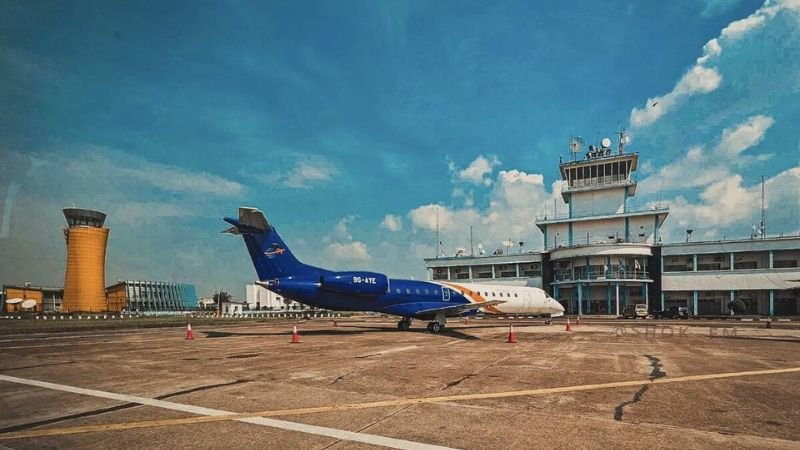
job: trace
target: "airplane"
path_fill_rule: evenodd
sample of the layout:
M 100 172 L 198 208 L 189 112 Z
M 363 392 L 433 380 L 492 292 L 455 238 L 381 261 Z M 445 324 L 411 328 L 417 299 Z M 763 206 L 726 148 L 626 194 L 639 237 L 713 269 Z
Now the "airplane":
M 333 271 L 303 264 L 293 254 L 261 211 L 255 208 L 239 207 L 239 218 L 226 217 L 222 219 L 232 226 L 222 232 L 242 236 L 258 276 L 257 284 L 285 297 L 310 306 L 339 311 L 370 311 L 402 317 L 397 324 L 398 330 L 409 330 L 413 319 L 429 320 L 427 330 L 436 334 L 445 327 L 447 318 L 475 314 L 480 311 L 486 314 L 532 314 L 556 317 L 563 315 L 565 308 L 541 289 L 533 287 L 475 283 L 458 283 L 447 281 L 430 281 L 391 279 L 384 274 L 368 271 Z

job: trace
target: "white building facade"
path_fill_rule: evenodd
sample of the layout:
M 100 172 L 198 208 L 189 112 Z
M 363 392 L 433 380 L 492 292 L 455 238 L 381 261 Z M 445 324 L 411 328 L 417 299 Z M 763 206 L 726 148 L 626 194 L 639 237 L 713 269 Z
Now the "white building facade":
M 254 284 L 246 285 L 246 303 L 249 310 L 265 310 L 269 311 L 288 310 L 298 310 L 307 308 L 306 305 L 287 299 L 280 295 L 268 290 L 261 286 Z
M 619 315 L 628 304 L 649 303 L 653 274 L 650 269 L 653 264 L 653 247 L 658 241 L 658 231 L 670 211 L 665 207 L 632 208 L 630 199 L 635 195 L 637 184 L 632 176 L 638 166 L 638 153 L 624 153 L 624 145 L 620 144 L 618 152 L 612 155 L 611 142 L 607 137 L 600 148 L 590 147 L 584 159 L 575 159 L 559 165 L 561 177 L 566 183 L 561 195 L 568 207 L 567 213 L 553 217 L 544 216 L 536 219 L 536 224 L 544 235 L 545 251 L 549 252 L 549 261 L 552 266 L 552 279 L 548 280 L 553 297 L 562 303 L 568 314 L 588 314 Z
M 559 163 L 560 176 L 566 185 L 561 192 L 568 209 L 565 213 L 538 217 L 534 220 L 544 237 L 544 251 L 513 255 L 425 259 L 430 280 L 503 283 L 541 287 L 562 303 L 568 314 L 619 316 L 626 306 L 641 303 L 647 304 L 650 311 L 685 306 L 694 315 L 717 316 L 730 314 L 729 303 L 739 299 L 746 305 L 747 314 L 769 316 L 800 316 L 800 236 L 753 236 L 749 239 L 662 244 L 659 231 L 670 210 L 665 206 L 638 208 L 632 202 L 637 186 L 634 176 L 638 166 L 639 154 L 625 152 L 623 132 L 617 151 L 612 151 L 610 139 L 604 139 L 599 147 L 590 146 L 584 158 L 572 157 L 570 161 Z

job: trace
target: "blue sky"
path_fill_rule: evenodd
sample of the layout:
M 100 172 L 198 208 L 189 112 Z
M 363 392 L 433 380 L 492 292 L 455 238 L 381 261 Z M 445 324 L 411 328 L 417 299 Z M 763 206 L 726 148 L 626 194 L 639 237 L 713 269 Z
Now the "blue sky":
M 107 211 L 111 229 L 107 278 L 169 279 L 196 283 L 202 295 L 221 287 L 241 296 L 255 275 L 240 241 L 218 233 L 225 225 L 218 219 L 245 204 L 263 209 L 301 260 L 337 268 L 371 268 L 399 276 L 424 277 L 423 257 L 433 256 L 436 208 L 446 249 L 467 245 L 471 225 L 478 242 L 494 249 L 504 238 L 526 241 L 526 249 L 540 249 L 542 237 L 533 224 L 535 216 L 559 207 L 557 162 L 572 134 L 592 141 L 625 126 L 632 134 L 631 150 L 641 154 L 637 203 L 666 202 L 672 209 L 663 229 L 669 241 L 680 239 L 685 228 L 695 228 L 698 238 L 746 237 L 759 218 L 760 177 L 767 177 L 769 234 L 800 232 L 800 30 L 800 1 L 709 0 L 664 2 L 558 2 L 533 6 L 524 2 L 111 2 L 2 2 L 0 16 L 0 253 L 16 257 L 0 266 L 0 283 L 63 284 L 64 251 L 61 208 L 73 205 Z

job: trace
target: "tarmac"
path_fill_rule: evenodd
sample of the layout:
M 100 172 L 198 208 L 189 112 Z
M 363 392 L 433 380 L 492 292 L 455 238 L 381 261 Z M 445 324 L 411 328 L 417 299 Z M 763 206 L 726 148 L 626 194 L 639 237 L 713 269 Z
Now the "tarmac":
M 790 326 L 704 321 L 585 320 L 568 333 L 563 320 L 548 326 L 535 319 L 451 321 L 441 334 L 425 333 L 425 322 L 414 321 L 411 332 L 398 331 L 392 318 L 322 320 L 193 325 L 193 340 L 186 340 L 184 328 L 81 331 L 0 336 L 0 448 L 307 448 L 320 449 L 381 448 L 655 448 L 800 448 L 800 330 Z M 292 326 L 298 325 L 300 344 L 290 344 Z M 509 324 L 514 324 L 516 344 L 507 343 Z

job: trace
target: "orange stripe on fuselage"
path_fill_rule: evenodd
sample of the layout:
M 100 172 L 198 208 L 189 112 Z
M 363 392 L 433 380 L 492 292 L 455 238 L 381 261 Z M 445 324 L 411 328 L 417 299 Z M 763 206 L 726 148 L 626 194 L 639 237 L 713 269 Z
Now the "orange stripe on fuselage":
M 463 295 L 469 300 L 473 303 L 481 303 L 487 300 L 478 292 L 474 292 L 471 290 L 457 284 L 441 282 L 440 283 L 455 289 Z M 490 313 L 495 314 L 506 314 L 501 311 L 497 309 L 493 304 L 488 306 L 479 306 L 483 309 Z

